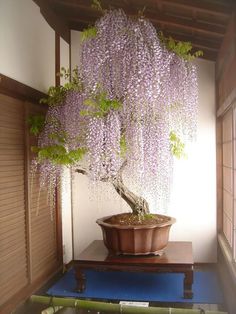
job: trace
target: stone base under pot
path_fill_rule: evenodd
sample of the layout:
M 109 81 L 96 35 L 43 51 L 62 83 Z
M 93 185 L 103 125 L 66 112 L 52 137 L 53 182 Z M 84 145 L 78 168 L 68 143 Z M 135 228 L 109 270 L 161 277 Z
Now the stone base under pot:
M 96 221 L 102 229 L 104 243 L 108 250 L 112 254 L 140 255 L 146 255 L 150 254 L 161 255 L 164 249 L 168 244 L 170 227 L 176 221 L 175 218 L 169 217 L 170 216 L 158 215 L 162 217 L 167 218 L 165 222 L 157 224 L 137 225 L 124 225 L 112 224 L 106 221 L 113 216 L 109 216 L 101 218 Z

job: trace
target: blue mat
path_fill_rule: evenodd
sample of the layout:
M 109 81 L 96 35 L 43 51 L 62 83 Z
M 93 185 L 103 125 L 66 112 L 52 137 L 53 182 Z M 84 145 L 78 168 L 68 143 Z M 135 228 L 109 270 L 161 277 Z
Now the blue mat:
M 67 273 L 55 284 L 46 292 L 50 295 L 68 297 L 118 300 L 135 301 L 150 301 L 173 302 L 185 302 L 198 303 L 219 304 L 223 303 L 223 299 L 216 272 L 194 272 L 194 278 L 193 291 L 194 295 L 193 299 L 183 299 L 183 274 L 163 274 L 145 273 L 123 272 L 111 272 L 113 271 L 102 272 L 89 270 L 85 271 L 87 280 L 86 290 L 82 293 L 78 293 L 74 292 L 76 286 L 76 282 L 74 276 L 74 270 L 72 269 Z

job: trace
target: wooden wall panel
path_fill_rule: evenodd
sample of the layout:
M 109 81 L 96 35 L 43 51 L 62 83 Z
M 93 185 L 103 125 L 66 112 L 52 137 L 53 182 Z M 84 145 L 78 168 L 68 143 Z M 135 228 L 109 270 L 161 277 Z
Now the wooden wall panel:
M 19 101 L 7 96 L 0 95 L 0 186 L 0 275 L 0 306 L 28 283 L 26 228 L 25 193 L 24 178 L 25 166 L 24 157 L 25 152 L 24 127 L 24 107 L 23 102 Z
M 48 200 L 48 187 L 40 188 L 39 178 L 40 174 L 38 173 L 33 176 L 30 176 L 29 198 L 30 234 L 31 262 L 32 267 L 31 270 L 32 280 L 35 280 L 50 270 L 57 267 L 60 259 L 58 256 L 57 247 L 57 230 L 55 208 L 49 208 L 51 207 Z M 29 163 L 28 167 L 30 167 L 30 163 L 35 156 L 29 148 L 37 144 L 35 137 L 29 135 L 28 140 L 29 147 L 28 149 Z M 32 104 L 28 104 L 27 115 L 38 114 L 45 114 L 46 110 L 36 107 Z M 28 172 L 30 173 L 30 168 Z
M 47 188 L 40 189 L 38 172 L 32 180 L 31 171 L 31 162 L 34 156 L 31 150 L 31 146 L 36 144 L 36 139 L 29 134 L 29 127 L 27 123 L 28 117 L 33 114 L 46 114 L 46 107 L 16 99 L 7 95 L 0 94 L 0 313 L 9 314 L 15 306 L 17 301 L 21 300 L 29 295 L 29 294 L 57 272 L 62 267 L 62 258 L 58 234 L 60 231 L 57 218 L 58 213 L 55 206 L 51 210 L 48 201 L 48 195 Z

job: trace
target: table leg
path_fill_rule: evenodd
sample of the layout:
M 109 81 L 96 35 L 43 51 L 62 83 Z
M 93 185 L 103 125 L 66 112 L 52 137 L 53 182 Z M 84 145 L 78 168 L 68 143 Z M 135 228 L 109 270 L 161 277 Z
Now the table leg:
M 83 269 L 81 269 L 81 268 L 77 266 L 75 269 L 75 276 L 77 285 L 76 286 L 76 292 L 81 293 L 85 290 L 86 286 L 86 277 L 83 271 Z
M 193 297 L 192 287 L 193 281 L 193 270 L 189 270 L 184 273 L 184 298 L 188 299 L 192 299 Z

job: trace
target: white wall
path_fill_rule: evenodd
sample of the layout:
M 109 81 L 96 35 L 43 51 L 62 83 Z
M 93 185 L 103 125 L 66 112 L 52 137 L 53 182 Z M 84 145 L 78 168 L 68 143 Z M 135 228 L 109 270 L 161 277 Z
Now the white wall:
M 68 43 L 62 38 L 60 38 L 60 68 L 65 67 L 63 68 L 69 69 L 70 67 L 70 47 Z M 62 85 L 64 85 L 66 82 L 64 78 L 61 78 L 60 83 Z
M 41 91 L 46 92 L 48 87 L 55 84 L 55 33 L 41 15 L 39 7 L 31 0 L 0 0 L 0 73 Z
M 63 262 L 64 264 L 68 264 L 72 259 L 73 261 L 73 246 L 72 225 L 72 213 L 71 192 L 71 178 L 70 171 L 69 169 L 65 167 L 63 171 L 63 179 L 61 185 L 61 204 L 62 226 L 62 232 L 63 254 Z
M 70 170 L 65 166 L 63 176 L 63 181 L 61 185 L 61 200 L 62 222 L 62 231 L 63 253 L 63 262 L 66 264 L 70 262 L 73 258 L 73 248 L 72 225 L 72 215 L 71 192 L 71 179 Z M 69 44 L 60 37 L 60 68 L 63 67 L 69 70 L 70 64 L 70 49 Z M 61 78 L 61 85 L 64 85 L 66 82 L 64 78 Z
M 79 62 L 81 54 L 81 40 L 82 36 L 81 35 L 82 33 L 78 31 L 71 31 L 71 68 L 74 69 L 78 64 L 79 66 Z
M 169 214 L 177 218 L 177 222 L 172 228 L 170 240 L 193 241 L 194 258 L 195 262 L 216 262 L 216 248 L 217 244 L 216 233 L 216 219 L 217 215 L 216 210 L 216 163 L 215 116 L 215 63 L 200 59 L 196 63 L 198 68 L 199 78 L 199 109 L 198 122 L 197 141 L 188 145 L 187 150 L 188 158 L 175 161 L 173 188 Z
M 196 63 L 198 67 L 199 79 L 199 109 L 197 141 L 187 147 L 188 159 L 175 162 L 175 166 L 173 185 L 173 191 L 171 199 L 169 214 L 177 218 L 177 223 L 172 227 L 170 240 L 175 241 L 192 241 L 194 253 L 194 262 L 216 262 L 216 167 L 215 154 L 216 150 L 215 145 L 215 84 L 214 63 L 209 61 L 198 59 Z M 93 239 L 102 239 L 101 228 L 96 225 L 95 220 L 100 217 L 123 211 L 129 210 L 125 203 L 115 193 L 111 187 L 104 183 L 100 183 L 100 190 L 102 193 L 93 199 L 91 197 L 91 188 L 87 178 L 82 175 L 75 174 L 73 185 L 73 214 L 74 244 L 75 258 Z M 71 36 L 72 40 L 72 65 L 79 64 L 80 49 L 79 45 L 80 37 L 79 32 L 74 31 Z

